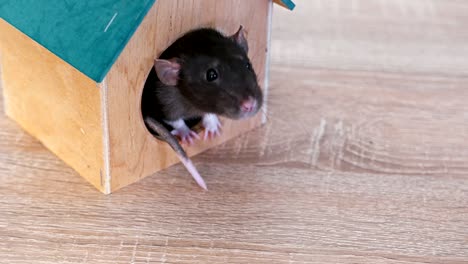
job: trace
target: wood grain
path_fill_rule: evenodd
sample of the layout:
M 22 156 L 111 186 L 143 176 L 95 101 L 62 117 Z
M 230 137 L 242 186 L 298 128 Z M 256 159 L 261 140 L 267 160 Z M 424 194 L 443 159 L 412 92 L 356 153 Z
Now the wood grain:
M 412 1 L 333 1 L 298 0 L 294 13 L 275 7 L 268 123 L 262 127 L 194 157 L 194 161 L 207 180 L 211 191 L 203 192 L 189 179 L 181 165 L 174 166 L 107 196 L 101 194 L 8 119 L 0 115 L 0 263 L 283 263 L 456 264 L 468 263 L 468 120 L 466 60 L 468 53 L 463 47 L 467 45 L 468 2 L 452 0 Z M 430 5 L 441 15 L 421 21 L 418 13 Z M 345 53 L 334 54 L 322 41 L 326 41 Z M 293 46 L 294 52 L 285 47 L 300 41 L 304 48 Z M 355 9 L 347 2 L 352 2 L 360 7 Z
M 102 131 L 101 126 L 100 92 L 96 83 L 37 43 L 13 27 L 2 19 L 0 19 L 0 47 L 2 71 L 1 76 L 4 94 L 5 106 L 6 113 L 27 131 L 74 168 L 93 185 L 102 190 L 100 174 L 103 167 Z
M 154 61 L 173 41 L 186 32 L 195 28 L 206 26 L 216 27 L 227 34 L 234 34 L 241 24 L 248 30 L 248 39 L 250 46 L 250 56 L 259 78 L 259 83 L 263 83 L 265 72 L 265 68 L 267 44 L 268 15 L 272 2 L 265 0 L 251 1 L 235 0 L 213 0 L 200 2 L 188 0 L 177 1 L 167 0 L 159 0 L 150 11 L 110 71 L 100 89 L 108 89 L 107 97 L 108 107 L 110 168 L 111 190 L 116 190 L 178 162 L 178 158 L 166 143 L 157 140 L 149 133 L 144 125 L 141 113 L 141 96 L 145 81 Z M 241 121 L 222 120 L 223 124 L 223 135 L 214 140 L 205 142 L 201 141 L 187 148 L 188 155 L 192 156 L 252 129 L 259 126 L 261 122 L 262 112 L 255 117 Z

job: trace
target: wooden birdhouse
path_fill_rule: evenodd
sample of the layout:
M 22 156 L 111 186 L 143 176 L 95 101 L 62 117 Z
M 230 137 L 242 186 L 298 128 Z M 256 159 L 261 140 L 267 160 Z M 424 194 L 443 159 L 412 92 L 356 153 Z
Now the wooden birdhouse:
M 181 0 L 150 0 L 128 1 L 123 0 L 71 1 L 44 1 L 8 0 L 0 5 L 0 75 L 6 114 L 102 192 L 107 194 L 178 162 L 177 158 L 167 144 L 158 140 L 146 129 L 141 112 L 141 97 L 144 84 L 156 58 L 174 41 L 185 32 L 200 27 L 214 27 L 227 34 L 235 33 L 241 23 L 246 30 L 250 49 L 249 54 L 263 89 L 267 89 L 268 47 L 273 0 L 205 0 L 201 1 Z M 223 119 L 223 136 L 210 141 L 200 141 L 186 150 L 190 155 L 194 155 L 254 128 L 262 124 L 262 114 L 241 122 Z M 275 1 L 289 8 L 294 7 L 291 1 Z

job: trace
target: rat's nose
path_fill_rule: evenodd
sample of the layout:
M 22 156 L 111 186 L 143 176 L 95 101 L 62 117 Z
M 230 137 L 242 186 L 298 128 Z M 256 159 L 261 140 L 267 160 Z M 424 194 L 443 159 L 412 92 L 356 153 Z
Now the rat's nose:
M 249 99 L 244 100 L 241 104 L 241 108 L 242 112 L 246 113 L 250 113 L 256 110 L 257 104 L 257 100 L 256 100 L 252 97 L 247 98 Z

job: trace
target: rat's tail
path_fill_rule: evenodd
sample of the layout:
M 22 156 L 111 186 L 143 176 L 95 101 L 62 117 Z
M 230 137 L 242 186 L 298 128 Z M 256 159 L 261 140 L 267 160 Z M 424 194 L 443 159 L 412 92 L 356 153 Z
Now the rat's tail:
M 161 138 L 167 142 L 176 153 L 178 157 L 200 187 L 201 187 L 207 191 L 207 187 L 205 182 L 198 172 L 196 168 L 180 144 L 175 136 L 170 133 L 163 125 L 154 119 L 150 117 L 145 117 L 145 122 L 147 126 L 160 135 Z

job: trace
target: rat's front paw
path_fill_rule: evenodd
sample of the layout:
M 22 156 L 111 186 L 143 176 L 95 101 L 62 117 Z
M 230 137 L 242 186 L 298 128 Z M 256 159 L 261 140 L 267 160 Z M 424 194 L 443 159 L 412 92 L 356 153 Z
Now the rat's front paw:
M 202 123 L 204 128 L 205 128 L 204 136 L 204 140 L 218 136 L 221 134 L 221 124 L 219 120 L 215 114 L 205 114 L 203 117 Z
M 171 134 L 178 137 L 182 143 L 182 144 L 186 144 L 190 145 L 192 144 L 194 140 L 199 139 L 199 137 L 197 133 L 191 130 L 187 127 L 188 128 L 178 128 L 171 131 Z

